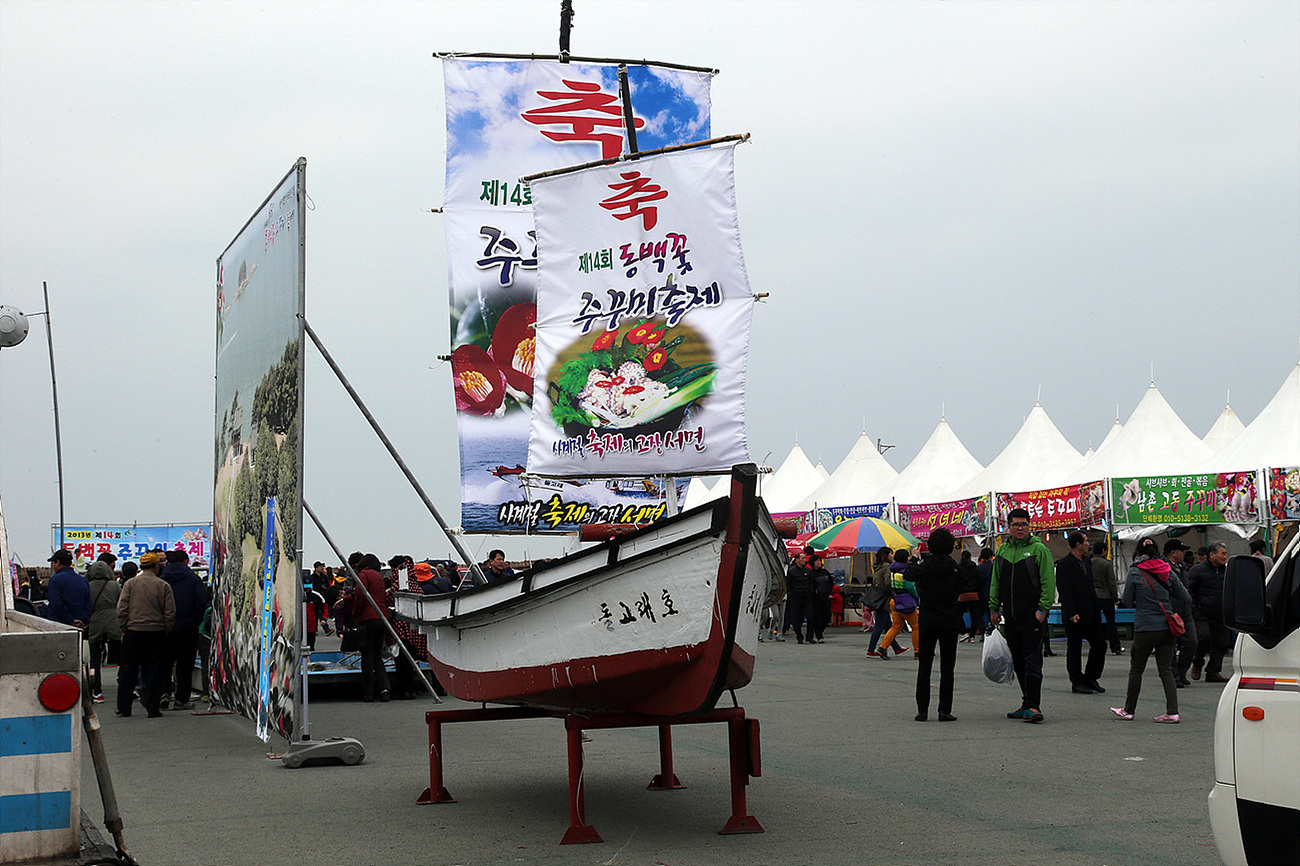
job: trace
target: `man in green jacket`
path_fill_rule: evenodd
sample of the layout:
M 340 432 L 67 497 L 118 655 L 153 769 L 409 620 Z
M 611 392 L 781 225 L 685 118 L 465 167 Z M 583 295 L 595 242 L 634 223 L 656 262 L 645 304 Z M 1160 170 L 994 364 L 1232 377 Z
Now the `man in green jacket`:
M 1007 714 L 1008 718 L 1037 723 L 1045 720 L 1041 711 L 1042 643 L 1046 630 L 1046 620 L 1055 598 L 1055 567 L 1050 551 L 1044 543 L 1030 532 L 1030 515 L 1024 508 L 1014 508 L 1007 514 L 1011 538 L 997 549 L 989 602 L 991 623 L 997 628 L 1002 615 L 1006 620 L 1003 632 L 1012 653 L 1014 670 L 1022 691 L 1022 706 Z

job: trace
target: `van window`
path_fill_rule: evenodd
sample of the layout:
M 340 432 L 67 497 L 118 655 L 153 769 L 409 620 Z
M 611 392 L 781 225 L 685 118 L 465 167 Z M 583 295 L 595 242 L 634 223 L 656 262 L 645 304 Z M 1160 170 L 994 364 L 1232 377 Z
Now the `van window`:
M 1272 607 L 1278 617 L 1282 627 L 1278 639 L 1282 639 L 1300 628 L 1300 576 L 1297 572 L 1298 557 L 1293 554 L 1287 560 L 1283 567 L 1276 571 L 1266 589 L 1266 600 Z

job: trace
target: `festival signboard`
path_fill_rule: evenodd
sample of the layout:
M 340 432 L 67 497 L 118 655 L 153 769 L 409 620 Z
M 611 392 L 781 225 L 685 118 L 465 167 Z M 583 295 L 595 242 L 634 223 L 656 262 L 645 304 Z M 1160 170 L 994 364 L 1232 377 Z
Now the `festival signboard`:
M 985 496 L 943 503 L 898 505 L 899 524 L 919 539 L 924 540 L 937 528 L 946 528 L 956 537 L 983 536 L 990 532 L 989 497 Z
M 138 561 L 140 555 L 149 550 L 184 550 L 190 557 L 190 567 L 197 572 L 206 572 L 210 567 L 212 524 L 187 525 L 162 524 L 158 525 L 85 525 L 66 528 L 61 546 L 73 552 L 78 568 L 83 560 L 88 563 L 97 559 L 101 554 L 110 553 L 116 556 L 118 570 L 125 561 Z
M 1270 468 L 1269 497 L 1271 518 L 1275 521 L 1300 521 L 1300 467 Z
M 854 519 L 858 517 L 885 518 L 889 503 L 880 503 L 828 508 L 817 508 L 802 515 L 799 526 L 799 534 L 827 529 L 834 524 Z
M 1111 479 L 1114 522 L 1118 525 L 1167 524 L 1195 524 L 1200 525 L 1229 523 L 1254 524 L 1261 521 L 1259 489 L 1255 472 L 1235 472 L 1171 476 L 1137 477 L 1128 476 Z
M 748 461 L 744 408 L 748 338 L 754 302 L 741 251 L 734 190 L 734 144 L 662 154 L 627 163 L 589 168 L 533 181 L 534 214 L 540 255 L 532 416 L 527 470 L 542 475 L 579 477 L 707 472 Z M 608 256 L 618 265 L 612 270 L 592 264 Z
M 304 206 L 306 161 L 300 159 L 217 259 L 217 332 L 212 600 L 213 604 L 212 687 L 221 704 L 259 723 L 259 735 L 266 739 L 270 731 L 292 740 L 298 705 L 298 613 L 302 604 L 298 561 L 302 467 L 302 358 L 305 246 Z M 264 633 L 263 624 L 268 592 L 274 627 Z M 267 519 L 268 500 L 277 502 L 274 522 Z M 264 672 L 271 686 L 269 693 L 260 690 Z
M 452 367 L 461 456 L 461 526 L 467 533 L 566 532 L 586 523 L 645 523 L 664 513 L 666 499 L 663 477 L 622 488 L 575 478 L 562 482 L 534 477 L 525 472 L 533 383 L 538 255 L 532 210 L 532 190 L 518 179 L 524 175 L 620 155 L 625 149 L 617 64 L 446 57 L 443 63 L 447 118 L 445 219 L 450 277 Z M 710 74 L 629 63 L 628 76 L 640 150 L 707 139 L 710 132 Z M 626 266 L 612 248 L 597 249 L 587 268 L 608 276 Z
M 1035 491 L 1011 493 L 997 492 L 997 526 L 999 534 L 1008 532 L 1008 513 L 1015 508 L 1023 508 L 1029 512 L 1034 530 L 1056 530 L 1105 525 L 1104 485 L 1100 482 L 1089 483 Z

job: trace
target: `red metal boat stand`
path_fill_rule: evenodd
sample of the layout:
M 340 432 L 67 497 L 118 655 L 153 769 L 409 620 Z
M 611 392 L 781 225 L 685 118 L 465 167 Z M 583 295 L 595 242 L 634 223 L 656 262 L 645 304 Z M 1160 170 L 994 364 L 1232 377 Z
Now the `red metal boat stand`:
M 748 814 L 745 789 L 749 776 L 761 776 L 761 757 L 758 720 L 747 718 L 742 707 L 718 710 L 699 716 L 670 718 L 631 714 L 607 714 L 579 716 L 536 709 L 504 708 L 428 711 L 426 716 L 429 732 L 430 786 L 416 799 L 419 804 L 448 803 L 456 802 L 443 784 L 442 748 L 442 725 L 453 722 L 484 721 L 547 717 L 564 719 L 568 751 L 570 825 L 560 844 L 603 842 L 595 828 L 586 824 L 583 776 L 583 732 L 592 729 L 656 726 L 659 732 L 660 771 L 648 786 L 648 790 L 676 790 L 684 788 L 673 771 L 671 726 L 685 724 L 728 723 L 732 813 L 720 834 L 760 833 L 764 830 L 756 819 Z

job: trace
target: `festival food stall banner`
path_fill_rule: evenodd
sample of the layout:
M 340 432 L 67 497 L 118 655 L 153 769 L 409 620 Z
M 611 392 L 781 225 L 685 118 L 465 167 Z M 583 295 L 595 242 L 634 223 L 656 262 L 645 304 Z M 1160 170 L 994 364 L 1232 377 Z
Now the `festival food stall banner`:
M 533 190 L 518 180 L 523 175 L 619 156 L 625 149 L 617 65 L 533 60 L 446 58 L 443 63 L 447 121 L 445 220 L 450 278 L 452 369 L 460 444 L 462 529 L 472 533 L 561 532 L 589 523 L 645 523 L 664 513 L 666 496 L 662 476 L 652 484 L 620 488 L 576 478 L 560 482 L 534 477 L 525 472 L 534 374 L 538 247 L 532 212 Z M 710 74 L 629 63 L 628 76 L 639 148 L 643 150 L 707 139 L 710 133 Z M 588 248 L 584 269 L 605 279 L 636 265 L 616 247 Z
M 815 509 L 804 514 L 800 519 L 799 534 L 826 529 L 835 524 L 861 517 L 886 519 L 889 502 L 880 503 Z
M 107 526 L 103 525 L 66 527 L 62 547 L 71 551 L 76 559 L 92 562 L 105 552 L 117 556 L 116 568 L 120 569 L 125 561 L 138 561 L 140 555 L 149 550 L 185 550 L 190 558 L 190 568 L 198 572 L 206 572 L 210 567 L 212 524 L 190 525 L 160 525 Z
M 1250 472 L 1206 473 L 1193 475 L 1111 478 L 1114 522 L 1119 525 L 1165 524 L 1220 524 L 1224 523 L 1253 524 L 1261 522 L 1262 512 L 1256 473 Z
M 1269 495 L 1271 518 L 1275 521 L 1300 521 L 1300 467 L 1270 468 Z
M 986 535 L 990 532 L 989 507 L 989 496 L 942 503 L 908 505 L 898 504 L 899 525 L 906 529 L 919 539 L 925 540 L 936 528 L 946 528 L 956 537 Z
M 1008 533 L 1008 513 L 1015 508 L 1023 508 L 1029 512 L 1034 530 L 1056 530 L 1105 525 L 1104 483 L 1100 481 L 1043 490 L 1013 493 L 997 492 L 997 532 Z
M 297 622 L 302 603 L 297 551 L 301 516 L 302 454 L 302 360 L 305 242 L 305 161 L 300 159 L 217 259 L 217 331 L 212 599 L 213 604 L 212 687 L 222 705 L 260 723 L 257 730 L 264 740 L 271 731 L 291 740 L 302 699 L 298 691 L 299 638 Z M 274 628 L 262 629 L 268 597 Z M 274 522 L 267 521 L 268 500 L 277 502 Z M 260 689 L 264 674 L 271 687 L 269 693 Z
M 536 356 L 528 471 L 553 476 L 675 474 L 723 469 L 748 460 L 744 407 L 746 365 L 753 300 L 741 251 L 734 187 L 734 144 L 670 153 L 538 179 L 532 182 L 540 277 L 536 329 Z M 619 265 L 612 271 L 591 266 L 592 261 L 609 255 Z

